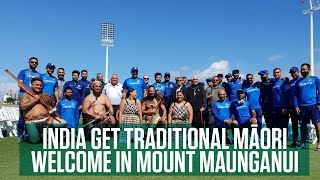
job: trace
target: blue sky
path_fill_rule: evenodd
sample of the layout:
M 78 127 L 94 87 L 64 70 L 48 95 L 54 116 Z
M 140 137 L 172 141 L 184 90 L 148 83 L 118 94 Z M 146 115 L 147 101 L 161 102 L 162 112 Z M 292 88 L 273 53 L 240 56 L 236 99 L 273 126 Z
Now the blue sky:
M 46 63 L 51 62 L 66 69 L 66 80 L 70 79 L 72 70 L 88 69 L 90 78 L 95 76 L 97 72 L 105 72 L 105 48 L 100 45 L 100 23 L 105 22 L 115 23 L 115 46 L 109 49 L 109 78 L 112 73 L 119 73 L 121 83 L 130 76 L 130 70 L 132 66 L 138 66 L 140 76 L 147 74 L 152 78 L 154 73 L 158 71 L 162 73 L 169 71 L 174 75 L 179 74 L 190 78 L 194 75 L 199 75 L 202 80 L 219 72 L 226 73 L 237 67 L 242 74 L 255 73 L 262 69 L 266 69 L 270 71 L 275 67 L 281 67 L 286 73 L 291 66 L 299 66 L 302 62 L 310 62 L 310 22 L 309 15 L 303 15 L 302 10 L 304 9 L 299 0 L 270 0 L 266 1 L 248 0 L 237 1 L 213 0 L 100 0 L 71 0 L 39 1 L 32 0 L 24 1 L 12 0 L 0 2 L 0 51 L 1 64 L 0 81 L 0 94 L 14 87 L 14 81 L 2 71 L 7 68 L 17 75 L 20 69 L 27 68 L 28 57 L 34 56 L 39 58 L 38 71 L 44 72 Z M 315 15 L 314 27 L 315 31 L 314 44 L 315 49 L 316 75 L 319 75 L 320 65 L 320 10 Z

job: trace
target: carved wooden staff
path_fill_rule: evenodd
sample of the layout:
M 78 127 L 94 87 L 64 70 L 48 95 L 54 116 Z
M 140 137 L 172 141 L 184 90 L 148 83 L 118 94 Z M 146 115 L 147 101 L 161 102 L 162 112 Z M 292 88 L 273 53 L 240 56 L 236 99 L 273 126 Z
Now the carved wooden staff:
M 7 73 L 14 79 L 18 82 L 18 86 L 25 92 L 29 94 L 30 96 L 34 97 L 35 95 L 35 93 L 25 86 L 16 76 L 7 69 L 5 69 L 6 74 Z M 55 112 L 56 108 L 53 108 L 46 102 L 41 98 L 40 97 L 40 102 L 49 112 L 49 114 L 53 114 L 51 113 Z

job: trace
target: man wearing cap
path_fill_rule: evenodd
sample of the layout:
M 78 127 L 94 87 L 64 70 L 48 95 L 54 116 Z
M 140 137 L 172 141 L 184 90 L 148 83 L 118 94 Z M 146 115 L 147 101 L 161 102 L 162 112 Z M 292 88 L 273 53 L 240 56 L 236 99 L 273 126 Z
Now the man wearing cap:
M 46 73 L 44 74 L 42 74 L 43 86 L 43 92 L 48 94 L 54 98 L 55 98 L 56 102 L 59 100 L 58 86 L 58 82 L 57 78 L 53 76 L 54 71 L 55 69 L 55 65 L 52 63 L 48 63 L 46 66 Z
M 24 85 L 30 89 L 31 89 L 31 80 L 36 77 L 41 78 L 41 74 L 40 73 L 36 71 L 36 69 L 38 65 L 38 59 L 35 57 L 31 57 L 28 62 L 29 66 L 29 68 L 27 69 L 21 70 L 18 75 L 18 77 L 19 81 L 23 83 Z M 26 139 L 27 134 L 25 134 L 25 123 L 22 115 L 22 111 L 20 105 L 19 106 L 19 112 L 20 114 L 19 119 L 17 125 L 18 137 L 18 141 L 20 142 L 26 140 Z M 20 99 L 24 92 L 20 87 L 19 95 L 19 99 Z
M 255 111 L 258 127 L 258 134 L 260 138 L 260 134 L 262 127 L 262 111 L 260 99 L 260 93 L 259 84 L 254 82 L 254 78 L 253 74 L 247 74 L 246 77 L 247 84 L 243 84 L 243 90 L 244 90 L 250 105 L 250 109 Z
M 260 75 L 261 80 L 260 95 L 260 99 L 262 111 L 262 113 L 264 117 L 266 125 L 269 128 L 274 128 L 275 126 L 272 115 L 273 109 L 273 94 L 272 90 L 274 82 L 274 79 L 268 77 L 268 71 L 266 70 L 262 70 L 257 74 Z
M 217 76 L 219 79 L 219 86 L 222 87 L 223 75 L 224 74 L 218 74 Z
M 280 68 L 274 68 L 273 73 L 275 80 L 272 91 L 273 95 L 273 109 L 274 117 L 273 117 L 275 124 L 276 127 L 281 129 L 288 128 L 289 116 L 287 110 L 289 103 L 290 91 L 290 87 L 288 82 L 283 78 L 282 77 L 282 73 Z
M 300 72 L 301 71 L 302 78 L 296 81 L 295 90 L 294 102 L 294 106 L 298 115 L 300 116 L 301 129 L 301 143 L 298 147 L 306 148 L 306 142 L 308 133 L 307 129 L 307 125 L 311 119 L 316 129 L 317 141 L 317 146 L 315 151 L 320 151 L 320 119 L 319 115 L 320 101 L 320 94 L 319 96 L 320 88 L 320 82 L 319 78 L 314 76 L 310 76 L 310 65 L 304 62 L 301 66 Z
M 162 93 L 163 95 L 165 94 L 166 86 L 165 84 L 161 82 L 162 78 L 162 74 L 158 72 L 156 73 L 155 73 L 154 77 L 155 79 L 155 83 L 150 86 L 153 86 L 154 87 L 156 91 Z
M 132 67 L 131 71 L 132 77 L 129 78 L 124 81 L 123 86 L 123 94 L 122 98 L 125 99 L 126 95 L 127 92 L 129 88 L 134 89 L 136 90 L 137 94 L 137 99 L 142 100 L 142 98 L 146 97 L 146 88 L 147 88 L 146 84 L 144 80 L 138 77 L 138 68 L 136 67 Z
M 237 90 L 241 89 L 242 88 L 242 84 L 243 82 L 241 78 L 240 76 L 239 78 L 239 69 L 238 71 L 237 69 L 232 71 L 232 76 L 233 78 L 227 83 L 227 87 L 226 88 L 227 94 L 229 98 L 230 103 L 231 102 L 236 101 L 238 100 L 237 95 Z
M 289 109 L 288 107 L 290 117 L 291 119 L 292 127 L 291 125 L 292 131 L 292 136 L 293 142 L 291 146 L 296 147 L 298 142 L 299 133 L 298 128 L 298 124 L 299 116 L 295 110 L 294 105 L 295 87 L 297 80 L 298 80 L 302 77 L 299 76 L 299 69 L 296 67 L 291 67 L 289 73 L 290 73 L 292 78 L 294 78 L 289 81 L 290 86 L 290 90 Z
M 171 73 L 167 72 L 164 75 L 164 77 L 165 81 L 164 79 L 163 84 L 165 84 L 165 88 L 164 97 L 166 103 L 165 107 L 166 105 L 167 112 L 170 106 L 169 102 L 170 100 L 171 93 L 174 87 L 175 88 L 177 85 L 175 83 L 170 81 L 170 74 Z
M 239 101 L 234 101 L 231 103 L 230 110 L 231 114 L 237 122 L 240 129 L 245 128 L 251 128 L 251 124 L 257 124 L 256 114 L 254 110 L 250 109 L 250 105 L 249 101 L 245 99 L 246 97 L 244 90 L 240 89 L 236 92 L 238 100 Z

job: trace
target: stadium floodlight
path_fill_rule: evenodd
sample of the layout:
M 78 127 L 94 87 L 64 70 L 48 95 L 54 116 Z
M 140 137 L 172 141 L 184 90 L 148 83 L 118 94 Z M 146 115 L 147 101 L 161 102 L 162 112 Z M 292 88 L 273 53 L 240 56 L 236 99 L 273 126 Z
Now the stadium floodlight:
M 106 64 L 105 69 L 105 82 L 108 82 L 108 66 L 109 62 L 108 57 L 108 49 L 109 47 L 113 47 L 114 43 L 114 24 L 110 23 L 101 23 L 101 45 L 106 47 Z
M 311 75 L 314 76 L 314 51 L 313 34 L 313 12 L 314 12 L 320 9 L 320 5 L 319 0 L 317 0 L 317 2 L 314 1 L 316 0 L 309 0 L 309 2 L 308 9 L 304 10 L 303 9 L 303 14 L 306 14 L 310 13 L 310 54 L 311 64 L 310 62 L 311 70 Z M 300 0 L 301 4 L 304 4 L 304 0 Z

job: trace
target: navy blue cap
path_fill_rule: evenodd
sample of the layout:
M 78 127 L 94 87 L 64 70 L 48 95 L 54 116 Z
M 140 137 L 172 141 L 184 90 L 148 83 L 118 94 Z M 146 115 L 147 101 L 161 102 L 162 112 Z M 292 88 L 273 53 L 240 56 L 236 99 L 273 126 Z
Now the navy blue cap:
M 233 70 L 232 69 L 232 74 L 236 74 L 234 73 L 239 74 L 239 70 L 237 69 Z
M 237 94 L 240 93 L 245 93 L 243 89 L 239 89 L 238 91 L 237 89 Z
M 169 72 L 165 72 L 164 77 L 169 76 L 170 78 L 170 73 Z
M 262 70 L 257 74 L 259 75 L 263 75 L 268 74 L 268 71 L 266 70 Z
M 223 78 L 223 74 L 218 74 L 217 77 L 222 78 Z
M 138 68 L 136 67 L 132 67 L 131 70 L 131 72 L 136 71 L 138 71 Z
M 52 63 L 48 63 L 46 66 L 46 68 L 54 67 L 56 66 Z
M 212 82 L 213 79 L 212 78 L 208 78 L 207 80 L 206 78 L 206 82 Z
M 298 67 L 294 67 L 296 66 L 292 67 L 291 66 L 289 73 L 299 72 L 297 71 L 299 71 Z
M 225 78 L 231 77 L 232 75 L 233 74 L 229 73 L 225 75 Z

